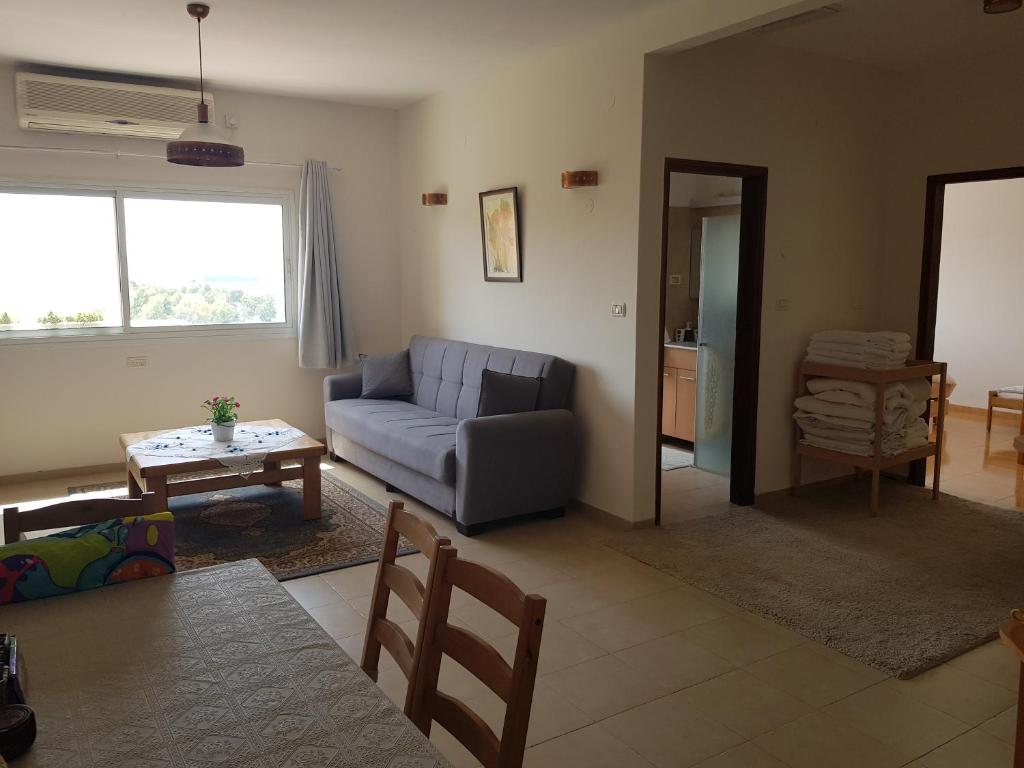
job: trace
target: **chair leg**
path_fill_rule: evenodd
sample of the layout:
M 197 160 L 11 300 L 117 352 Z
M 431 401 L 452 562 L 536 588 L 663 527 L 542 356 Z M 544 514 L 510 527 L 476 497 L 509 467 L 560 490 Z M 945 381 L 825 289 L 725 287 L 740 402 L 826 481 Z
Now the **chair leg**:
M 986 426 L 987 431 L 991 432 L 993 416 L 993 399 L 996 393 L 991 391 L 990 390 L 988 397 L 987 419 Z

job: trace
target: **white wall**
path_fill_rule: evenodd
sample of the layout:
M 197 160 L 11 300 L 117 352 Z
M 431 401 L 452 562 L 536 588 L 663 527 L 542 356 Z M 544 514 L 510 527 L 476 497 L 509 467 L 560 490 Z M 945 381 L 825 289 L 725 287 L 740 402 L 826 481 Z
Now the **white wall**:
M 794 3 L 775 0 L 689 0 L 626 21 L 600 33 L 492 74 L 475 86 L 442 93 L 403 110 L 400 115 L 400 180 L 398 214 L 401 232 L 402 334 L 421 333 L 558 354 L 578 365 L 574 404 L 580 422 L 583 462 L 577 497 L 629 521 L 649 518 L 652 508 L 638 510 L 634 493 L 634 413 L 638 407 L 635 385 L 639 195 L 644 52 L 685 39 L 694 41 Z M 499 284 L 483 282 L 477 193 L 514 184 L 520 189 L 524 283 Z M 559 173 L 567 169 L 598 169 L 600 187 L 569 191 L 560 189 Z M 444 191 L 450 195 L 448 207 L 424 208 L 417 203 L 421 192 Z M 610 317 L 611 302 L 626 301 L 629 315 L 622 320 Z
M 323 435 L 321 385 L 324 372 L 298 369 L 295 338 L 218 338 L 133 341 L 116 340 L 0 345 L 0 476 L 59 468 L 96 465 L 124 460 L 117 446 L 118 433 L 196 423 L 203 418 L 197 404 L 214 391 L 232 391 L 243 401 L 245 418 L 282 417 L 314 435 Z M 351 352 L 391 351 L 399 346 L 397 236 L 392 214 L 396 193 L 396 115 L 395 111 L 217 90 L 217 112 L 237 114 L 242 124 L 235 135 L 249 160 L 295 163 L 318 158 L 341 170 L 332 174 L 347 334 Z M 0 180 L 41 181 L 228 189 L 288 190 L 297 194 L 300 170 L 252 165 L 237 169 L 182 168 L 160 160 L 63 153 L 0 150 Z M 162 142 L 26 132 L 16 127 L 12 68 L 0 64 L 0 144 L 102 149 L 154 155 L 163 152 Z M 148 355 L 149 368 L 127 369 L 125 356 Z
M 993 388 L 1024 383 L 1024 323 L 1020 322 L 1024 281 L 1024 179 L 1007 180 L 947 185 L 944 206 L 935 353 L 936 359 L 947 361 L 958 384 L 951 399 L 953 403 L 981 408 L 987 407 L 987 392 Z
M 879 288 L 882 299 L 882 319 L 885 326 L 916 332 L 924 227 L 926 178 L 931 175 L 1024 165 L 1021 149 L 1021 127 L 1024 123 L 1024 101 L 1011 96 L 1024 90 L 1023 50 L 1019 46 L 1014 50 L 927 71 L 923 74 L 895 79 L 896 105 L 884 159 L 887 171 L 883 186 L 886 207 L 885 272 Z M 951 359 L 949 373 L 959 380 L 965 372 Z M 1000 282 L 999 275 L 990 273 L 990 286 Z M 998 387 L 1010 382 L 999 380 L 990 384 Z M 1019 348 L 1009 356 L 1020 357 Z M 1001 354 L 992 347 L 991 355 Z
M 747 37 L 730 39 L 674 56 L 648 56 L 645 84 L 643 158 L 637 344 L 637 507 L 650 508 L 654 485 L 658 339 L 660 335 L 657 298 L 660 281 L 661 207 L 664 158 L 671 157 L 734 163 L 768 167 L 768 187 L 758 420 L 756 493 L 762 493 L 789 486 L 795 366 L 803 356 L 809 334 L 826 327 L 866 328 L 875 324 L 883 223 L 881 155 L 886 135 L 886 74 L 866 67 L 766 45 Z M 788 299 L 788 311 L 776 311 L 776 300 Z M 809 467 L 808 480 L 814 471 L 827 472 L 827 467 Z

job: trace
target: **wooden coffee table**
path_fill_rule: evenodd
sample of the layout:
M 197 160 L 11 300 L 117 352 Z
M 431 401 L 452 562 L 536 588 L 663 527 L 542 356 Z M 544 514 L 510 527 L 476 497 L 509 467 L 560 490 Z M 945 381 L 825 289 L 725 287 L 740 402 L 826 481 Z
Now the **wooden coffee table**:
M 169 482 L 168 475 L 224 469 L 224 465 L 213 458 L 194 459 L 183 457 L 136 455 L 127 460 L 128 496 L 138 499 L 144 490 L 155 493 L 154 507 L 161 510 L 167 509 L 167 498 L 230 488 L 258 485 L 279 485 L 285 480 L 301 479 L 303 483 L 303 513 L 306 520 L 321 518 L 321 487 L 320 458 L 325 452 L 324 444 L 304 434 L 295 441 L 279 449 L 268 452 L 263 469 L 245 479 L 234 473 L 224 476 Z M 170 431 L 166 430 L 121 434 L 119 439 L 122 449 Z M 292 428 L 286 422 L 276 419 L 262 421 L 240 422 L 238 426 L 261 426 L 282 429 Z M 281 462 L 299 460 L 300 466 L 283 468 Z

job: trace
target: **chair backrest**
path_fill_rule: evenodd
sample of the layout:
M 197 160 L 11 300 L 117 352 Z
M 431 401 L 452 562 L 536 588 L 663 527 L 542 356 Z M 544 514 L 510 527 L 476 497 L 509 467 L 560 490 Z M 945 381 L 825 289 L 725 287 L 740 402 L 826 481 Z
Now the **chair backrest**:
M 575 370 L 575 365 L 553 355 L 476 344 L 432 337 L 413 336 L 410 341 L 409 352 L 414 394 L 411 399 L 418 405 L 454 418 L 465 419 L 477 416 L 483 369 L 542 379 L 537 410 L 567 408 Z
M 382 646 L 390 653 L 409 682 L 405 708 L 406 715 L 411 711 L 412 685 L 419 664 L 423 633 L 426 625 L 425 616 L 435 576 L 438 550 L 450 544 L 450 539 L 439 536 L 430 524 L 405 511 L 402 501 L 391 501 L 389 509 L 383 548 L 376 577 L 369 614 L 361 667 L 372 679 L 376 680 L 380 653 Z M 429 561 L 427 583 L 423 584 L 414 572 L 396 561 L 400 535 L 409 540 Z M 419 620 L 416 641 L 411 640 L 399 625 L 387 617 L 389 598 L 393 591 Z
M 507 577 L 489 567 L 459 558 L 454 547 L 442 547 L 437 558 L 437 579 L 427 615 L 421 660 L 414 692 L 411 719 L 428 737 L 432 722 L 436 721 L 468 749 L 485 768 L 520 768 L 525 748 L 547 600 L 537 595 L 526 595 Z M 502 615 L 518 628 L 518 640 L 511 667 L 496 649 L 471 631 L 448 623 L 452 587 L 461 589 Z M 500 740 L 483 719 L 459 700 L 437 689 L 442 655 L 447 655 L 487 685 L 507 705 Z
M 43 507 L 21 511 L 17 506 L 3 509 L 4 543 L 13 543 L 25 538 L 24 534 L 29 532 L 94 524 L 117 518 L 146 515 L 166 511 L 155 508 L 155 493 L 147 492 L 138 499 L 91 498 L 61 502 Z

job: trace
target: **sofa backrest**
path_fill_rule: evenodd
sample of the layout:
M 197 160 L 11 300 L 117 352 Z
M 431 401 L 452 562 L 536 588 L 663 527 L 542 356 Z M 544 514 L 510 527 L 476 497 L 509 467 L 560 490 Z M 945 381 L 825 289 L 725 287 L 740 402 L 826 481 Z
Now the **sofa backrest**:
M 574 365 L 552 355 L 488 346 L 431 337 L 412 336 L 409 348 L 414 391 L 413 400 L 418 405 L 455 418 L 466 419 L 477 415 L 483 369 L 505 373 L 542 378 L 538 409 L 555 409 L 567 406 L 575 369 Z

